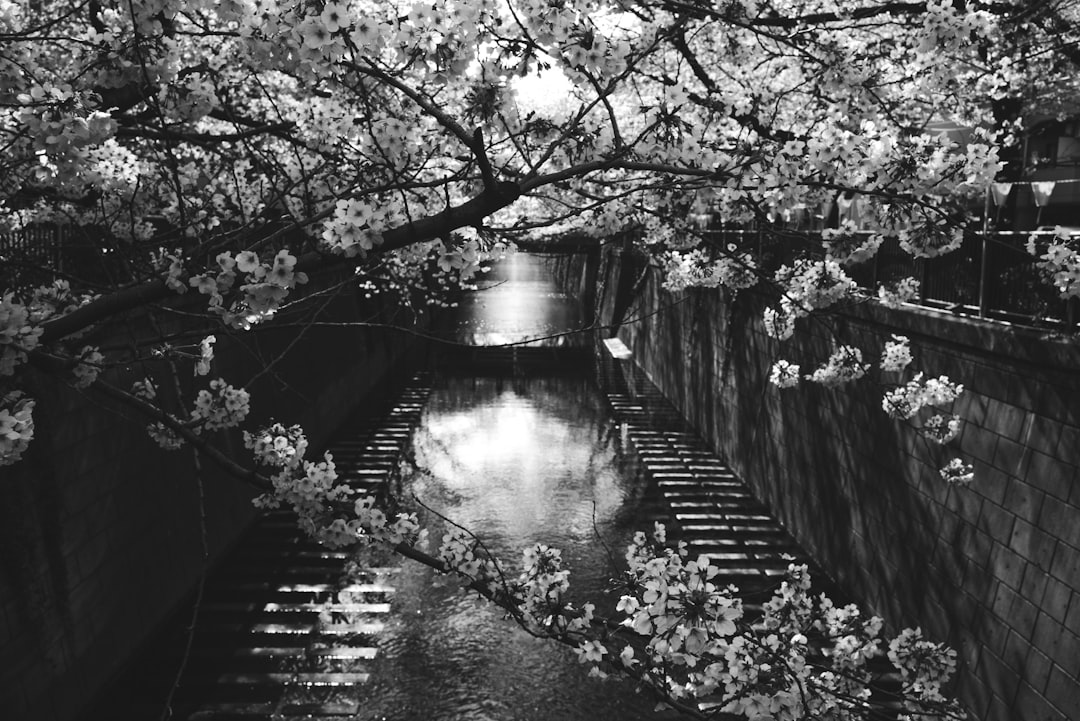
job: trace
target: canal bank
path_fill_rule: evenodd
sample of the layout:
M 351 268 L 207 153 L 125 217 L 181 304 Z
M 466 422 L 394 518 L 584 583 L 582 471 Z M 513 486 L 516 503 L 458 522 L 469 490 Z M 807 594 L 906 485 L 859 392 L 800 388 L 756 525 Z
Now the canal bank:
M 770 365 L 781 357 L 809 365 L 826 359 L 834 340 L 822 325 L 808 324 L 782 347 L 765 333 L 761 319 L 766 299 L 749 292 L 736 297 L 718 288 L 665 292 L 659 271 L 617 243 L 601 253 L 553 257 L 548 261 L 561 286 L 579 293 L 590 277 L 596 277 L 596 318 L 631 350 L 631 363 L 663 392 L 696 429 L 853 599 L 884 618 L 891 629 L 916 625 L 959 651 L 958 694 L 978 719 L 1070 719 L 1080 705 L 1080 534 L 1080 377 L 1075 372 L 1078 356 L 1076 340 L 909 306 L 895 310 L 866 305 L 842 312 L 838 329 L 842 341 L 877 349 L 894 333 L 910 336 L 918 366 L 932 376 L 945 374 L 968 388 L 955 408 L 966 424 L 959 440 L 946 450 L 921 441 L 912 429 L 881 412 L 881 391 L 868 385 L 830 389 L 810 386 L 781 392 L 767 382 Z M 966 488 L 946 485 L 936 471 L 954 454 L 975 464 L 976 481 Z
M 147 436 L 147 420 L 100 394 L 30 377 L 26 390 L 35 398 L 35 439 L 21 463 L 0 468 L 0 707 L 4 718 L 71 720 L 118 669 L 178 607 L 204 571 L 204 555 L 216 562 L 256 517 L 250 501 L 254 491 L 208 462 L 202 464 L 201 484 L 197 482 L 190 450 L 164 452 Z M 237 343 L 222 335 L 215 347 L 213 377 L 172 376 L 164 359 L 151 366 L 166 404 L 173 400 L 174 382 L 190 395 L 217 376 L 252 389 L 251 423 L 257 424 L 275 416 L 304 424 L 314 443 L 323 444 L 362 398 L 405 361 L 416 345 L 414 336 L 377 325 L 350 328 L 308 327 L 300 335 L 287 312 L 280 328 L 258 328 Z M 424 330 L 427 318 L 403 311 L 395 303 L 349 291 L 324 298 L 324 320 L 343 323 L 363 321 Z M 180 327 L 151 327 L 146 317 L 135 314 L 86 342 L 141 344 L 148 354 L 164 335 L 182 351 L 198 353 L 198 337 L 172 336 Z M 123 367 L 103 372 L 103 380 L 124 390 L 141 377 Z M 341 275 L 314 275 L 308 287 L 312 292 L 341 285 Z M 239 432 L 219 437 L 227 452 L 242 460 L 244 451 Z M 312 372 L 312 358 L 318 358 L 318 373 Z

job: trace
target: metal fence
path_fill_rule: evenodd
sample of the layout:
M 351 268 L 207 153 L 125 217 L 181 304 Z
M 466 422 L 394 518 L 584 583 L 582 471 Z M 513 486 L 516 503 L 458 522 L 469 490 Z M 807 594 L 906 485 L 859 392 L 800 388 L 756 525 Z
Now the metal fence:
M 54 226 L 33 226 L 14 233 L 0 233 L 0 290 L 5 290 L 51 282 L 62 273 L 65 262 L 62 250 L 65 243 L 70 237 L 64 228 Z
M 1026 251 L 1026 244 L 1031 232 L 997 232 L 970 234 L 959 249 L 938 258 L 918 259 L 903 251 L 895 238 L 887 238 L 873 259 L 846 269 L 854 281 L 867 290 L 875 291 L 878 286 L 906 277 L 913 277 L 920 281 L 918 304 L 963 315 L 1002 320 L 1029 326 L 1076 329 L 1080 319 L 1080 300 L 1065 301 L 1046 280 L 1037 265 L 1038 259 Z M 724 247 L 733 242 L 740 248 L 757 248 L 760 255 L 767 256 L 785 241 L 783 237 L 752 230 L 713 230 L 706 233 L 710 241 Z M 820 241 L 820 235 L 811 233 L 810 241 Z M 1043 239 L 1050 240 L 1053 233 L 1043 233 Z M 783 251 L 790 255 L 790 246 Z
M 936 259 L 915 259 L 902 250 L 895 239 L 887 239 L 873 259 L 849 269 L 849 274 L 861 286 L 872 291 L 881 284 L 910 276 L 920 280 L 919 304 L 964 315 L 998 319 L 1031 326 L 1075 329 L 1080 321 L 1080 300 L 1063 301 L 1036 266 L 1037 259 L 1024 248 L 1030 232 L 1002 232 L 969 235 L 960 249 Z M 102 283 L 116 280 L 119 269 L 107 268 L 109 257 L 91 235 L 75 235 L 62 226 L 34 226 L 16 233 L 0 234 L 0 290 L 39 285 L 70 274 Z M 756 248 L 760 256 L 782 257 L 794 247 L 780 235 L 754 230 L 707 230 L 706 234 L 711 243 L 724 247 L 733 242 L 740 248 Z

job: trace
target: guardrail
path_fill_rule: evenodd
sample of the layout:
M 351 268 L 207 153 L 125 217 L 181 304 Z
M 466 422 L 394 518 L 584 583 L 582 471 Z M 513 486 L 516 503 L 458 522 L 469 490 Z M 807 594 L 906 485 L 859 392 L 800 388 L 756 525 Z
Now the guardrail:
M 1028 326 L 1076 329 L 1080 321 L 1080 299 L 1065 301 L 1045 279 L 1036 264 L 1038 259 L 1027 252 L 1025 245 L 1032 232 L 994 232 L 970 234 L 958 250 L 937 258 L 918 260 L 902 250 L 896 238 L 887 238 L 872 260 L 848 268 L 847 273 L 862 287 L 875 292 L 879 285 L 905 277 L 913 277 L 920 281 L 920 296 L 915 302 L 921 305 L 962 315 L 1001 320 Z M 776 245 L 777 240 L 762 230 L 705 230 L 710 242 L 721 244 L 736 243 L 739 247 L 764 249 Z M 1053 233 L 1042 233 L 1048 241 Z
M 880 284 L 908 276 L 920 280 L 920 305 L 965 315 L 1002 320 L 1030 326 L 1076 329 L 1080 322 L 1080 299 L 1062 300 L 1053 287 L 1047 284 L 1036 264 L 1037 260 L 1024 248 L 1030 232 L 996 232 L 970 234 L 960 249 L 939 258 L 915 259 L 900 249 L 896 238 L 887 238 L 873 260 L 848 268 L 849 275 L 861 286 L 872 291 Z M 112 276 L 103 255 L 90 248 L 88 239 L 76 237 L 64 227 L 36 226 L 14 233 L 0 234 L 0 289 L 39 285 L 63 277 L 69 269 L 77 275 Z M 784 240 L 760 230 L 722 229 L 703 232 L 719 248 L 735 242 L 740 248 L 775 248 Z
M 51 282 L 62 273 L 65 262 L 63 247 L 70 236 L 63 228 L 56 226 L 34 226 L 12 233 L 0 233 L 0 289 L 5 290 L 17 287 Z

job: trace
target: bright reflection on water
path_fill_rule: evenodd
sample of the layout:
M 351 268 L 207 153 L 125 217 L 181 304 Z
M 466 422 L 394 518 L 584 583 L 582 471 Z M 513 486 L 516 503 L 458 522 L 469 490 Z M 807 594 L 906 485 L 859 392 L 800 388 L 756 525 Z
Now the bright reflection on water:
M 560 548 L 571 569 L 571 587 L 578 601 L 588 598 L 607 608 L 618 598 L 605 590 L 614 571 L 605 546 L 620 560 L 632 531 L 645 525 L 635 515 L 642 487 L 634 466 L 621 459 L 618 434 L 606 417 L 601 399 L 585 376 L 565 376 L 522 379 L 444 377 L 438 382 L 415 438 L 415 470 L 401 489 L 478 534 L 516 575 L 522 547 L 540 540 Z M 652 702 L 623 681 L 591 679 L 570 651 L 552 642 L 535 640 L 506 620 L 496 608 L 443 583 L 427 568 L 407 562 L 392 581 L 397 590 L 372 675 L 369 698 L 363 701 L 364 718 L 449 720 L 656 719 Z
M 465 293 L 460 303 L 459 323 L 456 329 L 457 341 L 481 346 L 505 344 L 544 336 L 581 327 L 581 316 L 578 301 L 558 288 L 544 267 L 542 258 L 518 252 L 495 264 L 491 271 L 476 282 L 477 290 Z M 535 345 L 564 345 L 581 343 L 581 339 L 574 336 L 563 336 L 535 343 Z
M 583 371 L 527 377 L 500 378 L 443 375 L 438 378 L 413 442 L 414 468 L 403 481 L 402 495 L 413 494 L 436 511 L 477 533 L 516 576 L 523 547 L 540 541 L 560 548 L 571 570 L 571 588 L 575 602 L 591 600 L 610 611 L 618 597 L 607 590 L 633 531 L 646 525 L 640 518 L 642 485 L 635 465 L 622 458 L 618 432 L 607 417 L 605 403 Z M 378 650 L 361 705 L 364 719 L 492 721 L 570 721 L 658 719 L 649 697 L 635 693 L 627 681 L 590 679 L 571 651 L 551 641 L 534 639 L 508 621 L 498 609 L 467 594 L 419 564 L 405 562 L 389 582 L 397 589 L 383 631 L 378 634 Z M 476 345 L 495 345 L 576 329 L 581 325 L 576 300 L 557 290 L 541 259 L 520 253 L 499 264 L 460 305 L 457 340 Z M 432 529 L 432 551 L 437 550 L 441 524 L 429 518 L 424 525 Z M 566 336 L 542 345 L 583 344 L 579 336 Z

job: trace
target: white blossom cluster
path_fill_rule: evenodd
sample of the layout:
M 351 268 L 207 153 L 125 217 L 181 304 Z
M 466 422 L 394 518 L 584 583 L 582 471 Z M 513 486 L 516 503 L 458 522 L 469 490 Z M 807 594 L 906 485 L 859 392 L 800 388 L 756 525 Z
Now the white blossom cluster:
M 664 276 L 663 287 L 672 292 L 678 292 L 691 287 L 716 287 L 721 286 L 734 290 L 740 290 L 752 287 L 758 282 L 757 266 L 751 254 L 747 252 L 739 253 L 733 245 L 728 250 L 728 254 L 712 261 L 702 249 L 684 251 L 670 251 L 662 256 L 661 261 Z
M 214 344 L 217 338 L 213 335 L 208 335 L 200 341 L 199 348 L 199 355 L 196 360 L 194 370 L 195 376 L 205 376 L 209 374 L 214 356 Z
M 309 444 L 301 428 L 274 423 L 255 432 L 244 432 L 244 443 L 260 464 L 277 470 L 271 478 L 272 491 L 258 496 L 253 502 L 258 508 L 276 508 L 285 504 L 297 514 L 299 527 L 314 539 L 332 548 L 348 547 L 363 541 L 376 540 L 392 544 L 415 541 L 419 534 L 419 524 L 414 514 L 400 513 L 393 519 L 389 519 L 384 511 L 378 508 L 373 497 L 368 496 L 353 500 L 356 492 L 338 476 L 331 454 L 325 452 L 321 461 L 313 462 L 304 459 Z
M 18 391 L 12 391 L 0 398 L 0 466 L 10 465 L 19 461 L 33 438 L 34 428 L 32 413 L 36 402 Z
M 66 315 L 96 298 L 94 294 L 85 292 L 77 294 L 71 290 L 69 282 L 65 280 L 56 280 L 49 284 L 40 286 L 33 290 L 27 308 L 29 312 L 29 319 L 32 324 L 39 324 Z
M 909 419 L 915 416 L 922 408 L 940 406 L 952 403 L 963 391 L 963 386 L 949 380 L 947 376 L 924 379 L 924 374 L 920 372 L 910 381 L 887 392 L 882 400 L 882 408 L 892 418 Z
M 336 202 L 333 218 L 325 224 L 322 234 L 322 240 L 330 250 L 351 257 L 363 254 L 382 243 L 382 233 L 388 226 L 391 220 L 385 213 L 373 204 L 356 199 L 343 199 Z
M 143 400 L 151 401 L 157 398 L 157 390 L 155 385 L 150 378 L 142 378 L 144 379 L 133 381 L 131 388 L 131 392 L 134 396 Z
M 856 231 L 848 226 L 837 229 L 827 228 L 822 231 L 822 239 L 826 252 L 826 259 L 843 265 L 852 265 L 865 262 L 873 258 L 884 241 L 884 236 L 880 233 L 869 233 Z
M 179 435 L 171 428 L 164 423 L 159 421 L 148 425 L 146 430 L 149 436 L 161 449 L 169 451 L 177 450 L 183 446 L 183 438 Z
M 1037 267 L 1053 284 L 1061 298 L 1080 297 L 1080 241 L 1065 228 L 1057 226 L 1052 240 L 1048 244 L 1045 252 L 1040 255 L 1037 251 L 1037 236 L 1033 234 L 1028 239 L 1026 247 L 1030 254 L 1038 257 Z
M 789 302 L 797 315 L 802 316 L 813 310 L 823 309 L 833 305 L 849 295 L 856 288 L 856 284 L 844 271 L 838 262 L 830 260 L 821 261 L 799 260 L 791 267 L 783 266 L 776 272 L 775 280 L 784 293 L 784 301 Z
M 215 258 L 219 270 L 215 273 L 209 272 L 192 276 L 187 283 L 202 294 L 210 296 L 209 309 L 220 316 L 228 326 L 245 330 L 256 324 L 273 316 L 290 291 L 297 285 L 308 283 L 307 274 L 295 270 L 297 258 L 286 250 L 280 250 L 270 262 L 264 262 L 255 251 L 243 251 L 233 255 L 227 252 L 220 254 Z M 178 263 L 170 261 L 167 273 L 167 283 L 179 293 L 184 286 L 180 280 L 183 269 Z M 226 305 L 225 293 L 230 292 L 239 281 L 233 302 Z
M 813 373 L 805 376 L 807 380 L 829 387 L 833 387 L 856 380 L 864 376 L 870 365 L 862 362 L 862 354 L 860 349 L 854 346 L 840 345 L 824 364 L 815 369 Z
M 16 300 L 13 292 L 9 292 L 0 297 L 0 376 L 14 374 L 16 365 L 26 360 L 28 352 L 37 347 L 42 330 L 41 326 L 31 323 L 29 308 Z
M 769 380 L 772 384 L 782 389 L 794 387 L 798 385 L 800 381 L 800 365 L 791 363 L 785 360 L 778 360 L 771 368 Z
M 200 390 L 195 400 L 194 408 L 191 414 L 191 421 L 199 427 L 209 430 L 217 430 L 235 427 L 241 423 L 250 411 L 250 395 L 246 390 L 234 387 L 221 379 L 211 381 L 209 390 Z
M 37 172 L 39 180 L 77 181 L 81 176 L 80 170 L 88 148 L 101 143 L 115 134 L 118 125 L 109 112 L 93 109 L 93 92 L 89 90 L 75 90 L 68 84 L 55 85 L 47 81 L 32 86 L 27 93 L 20 94 L 17 98 L 24 106 L 14 114 L 14 119 L 24 127 L 38 154 L 40 162 Z
M 880 362 L 880 367 L 883 372 L 901 372 L 913 361 L 908 337 L 893 334 L 891 341 L 887 341 L 883 350 Z
M 158 253 L 152 253 L 151 258 L 154 265 L 162 275 L 167 288 L 178 294 L 186 293 L 188 286 L 184 283 L 183 278 L 185 271 L 182 258 L 175 254 L 162 251 Z
M 261 464 L 273 467 L 284 467 L 295 466 L 305 455 L 308 445 L 307 439 L 299 425 L 294 425 L 287 428 L 278 422 L 262 429 L 255 433 L 245 431 L 243 435 L 245 447 L 253 452 L 256 461 Z
M 614 637 L 577 646 L 580 661 L 598 663 L 606 659 L 642 674 L 674 699 L 705 700 L 723 712 L 750 719 L 859 718 L 865 711 L 873 678 L 867 662 L 884 654 L 881 618 L 863 616 L 855 605 L 836 607 L 826 596 L 813 596 L 807 566 L 791 564 L 783 582 L 763 606 L 764 617 L 754 626 L 744 621 L 744 608 L 733 587 L 718 587 L 714 582 L 718 572 L 706 556 L 688 562 L 685 546 L 669 547 L 663 525 L 658 523 L 651 534 L 637 532 L 627 551 L 629 592 L 622 595 L 617 610 L 626 615 L 623 625 L 645 639 L 645 655 L 639 656 L 634 645 Z M 929 686 L 945 684 L 953 670 L 946 647 L 913 645 L 911 633 L 905 633 L 890 658 L 907 667 L 907 676 Z M 936 696 L 910 687 L 911 709 L 936 702 Z M 614 659 L 612 650 L 618 642 L 625 644 Z
M 78 353 L 77 362 L 72 371 L 75 378 L 74 386 L 81 389 L 89 387 L 95 381 L 103 368 L 104 357 L 97 347 L 91 346 L 86 346 Z
M 812 311 L 826 308 L 849 296 L 857 287 L 854 281 L 846 275 L 840 264 L 832 260 L 816 261 L 798 260 L 793 266 L 782 266 L 776 273 L 774 279 L 783 292 L 779 306 L 765 309 L 763 319 L 766 333 L 771 337 L 783 340 L 791 337 L 797 319 L 808 315 Z
M 481 270 L 483 261 L 489 256 L 483 252 L 479 240 L 471 237 L 455 247 L 446 247 L 441 240 L 436 242 L 435 252 L 439 255 L 435 264 L 444 273 L 453 273 L 461 283 L 472 279 L 475 274 Z
M 900 672 L 907 698 L 905 705 L 908 711 L 917 711 L 913 702 L 926 702 L 945 705 L 948 701 L 942 692 L 942 685 L 948 681 L 956 670 L 956 651 L 944 645 L 924 640 L 920 628 L 904 630 L 888 644 L 888 658 Z M 950 711 L 959 711 L 959 707 L 950 704 Z M 964 714 L 960 713 L 955 717 L 962 718 Z
M 779 308 L 767 307 L 763 314 L 763 324 L 767 335 L 778 340 L 786 340 L 794 334 L 796 315 L 790 304 L 782 301 Z
M 943 480 L 952 485 L 965 485 L 971 483 L 974 478 L 974 470 L 972 465 L 963 461 L 959 458 L 953 458 L 945 466 L 940 469 L 939 473 Z
M 15 375 L 17 367 L 28 359 L 28 353 L 39 348 L 44 323 L 69 313 L 93 299 L 91 294 L 73 294 L 67 281 L 56 281 L 33 289 L 24 303 L 12 290 L 0 295 L 0 377 Z M 19 391 L 12 391 L 5 394 L 0 402 L 0 465 L 11 465 L 19 460 L 33 436 L 32 411 L 36 403 Z M 101 369 L 104 358 L 96 347 L 87 346 L 73 356 L 63 347 L 50 348 L 50 352 L 73 360 L 72 371 L 75 387 L 84 388 L 94 381 Z M 75 333 L 68 338 L 74 338 L 81 334 Z
M 927 224 L 922 226 L 900 230 L 898 234 L 900 247 L 908 253 L 917 258 L 932 258 L 947 254 L 960 248 L 963 242 L 964 232 L 962 228 L 942 228 L 936 225 Z
M 564 615 L 564 595 L 570 586 L 569 579 L 570 571 L 564 567 L 561 551 L 543 544 L 538 543 L 523 549 L 522 570 L 517 579 L 517 587 L 524 599 L 523 607 L 533 620 L 543 626 L 556 623 L 559 616 Z
M 884 306 L 890 308 L 899 308 L 904 303 L 909 302 L 917 298 L 919 293 L 920 283 L 916 278 L 907 277 L 888 285 L 883 285 L 878 288 L 878 301 Z
M 463 529 L 456 527 L 452 527 L 443 535 L 437 556 L 447 568 L 463 576 L 471 582 L 484 584 L 494 590 L 496 581 L 501 575 L 497 563 L 483 549 L 478 546 L 476 538 Z
M 764 605 L 760 623 L 748 624 L 737 588 L 715 584 L 718 570 L 706 555 L 689 562 L 685 542 L 669 545 L 664 524 L 656 523 L 651 533 L 637 532 L 627 550 L 626 588 L 616 609 L 624 617 L 619 628 L 597 616 L 591 603 L 578 608 L 566 601 L 570 575 L 558 550 L 539 543 L 523 549 L 521 573 L 511 578 L 476 536 L 456 525 L 449 528 L 431 565 L 459 577 L 469 589 L 478 590 L 507 609 L 512 617 L 535 635 L 559 639 L 571 645 L 579 661 L 590 666 L 591 675 L 604 676 L 601 665 L 625 668 L 672 699 L 705 700 L 725 712 L 749 719 L 860 718 L 870 699 L 869 661 L 883 655 L 882 620 L 863 616 L 856 606 L 835 607 L 825 596 L 812 596 L 810 577 L 805 565 L 790 565 L 784 581 Z M 916 713 L 939 701 L 932 689 L 940 689 L 954 669 L 947 647 L 919 642 L 918 631 L 903 633 L 888 654 L 908 682 L 903 701 Z M 386 517 L 370 497 L 355 501 L 352 520 L 339 515 L 320 526 L 319 517 L 335 516 L 329 507 L 344 505 L 329 493 L 319 501 L 320 511 L 303 515 L 304 527 L 329 546 L 347 545 L 368 536 L 368 527 L 386 527 Z M 276 425 L 246 437 L 246 444 L 271 464 L 299 467 L 298 455 L 281 452 L 301 438 L 295 430 Z M 414 544 L 420 534 L 414 517 L 401 515 L 406 531 L 396 536 L 374 536 L 386 542 Z M 307 493 L 301 502 L 310 504 L 314 497 Z
M 947 417 L 940 414 L 935 414 L 926 419 L 919 431 L 925 438 L 941 445 L 945 445 L 959 435 L 962 424 L 959 416 L 954 414 Z

